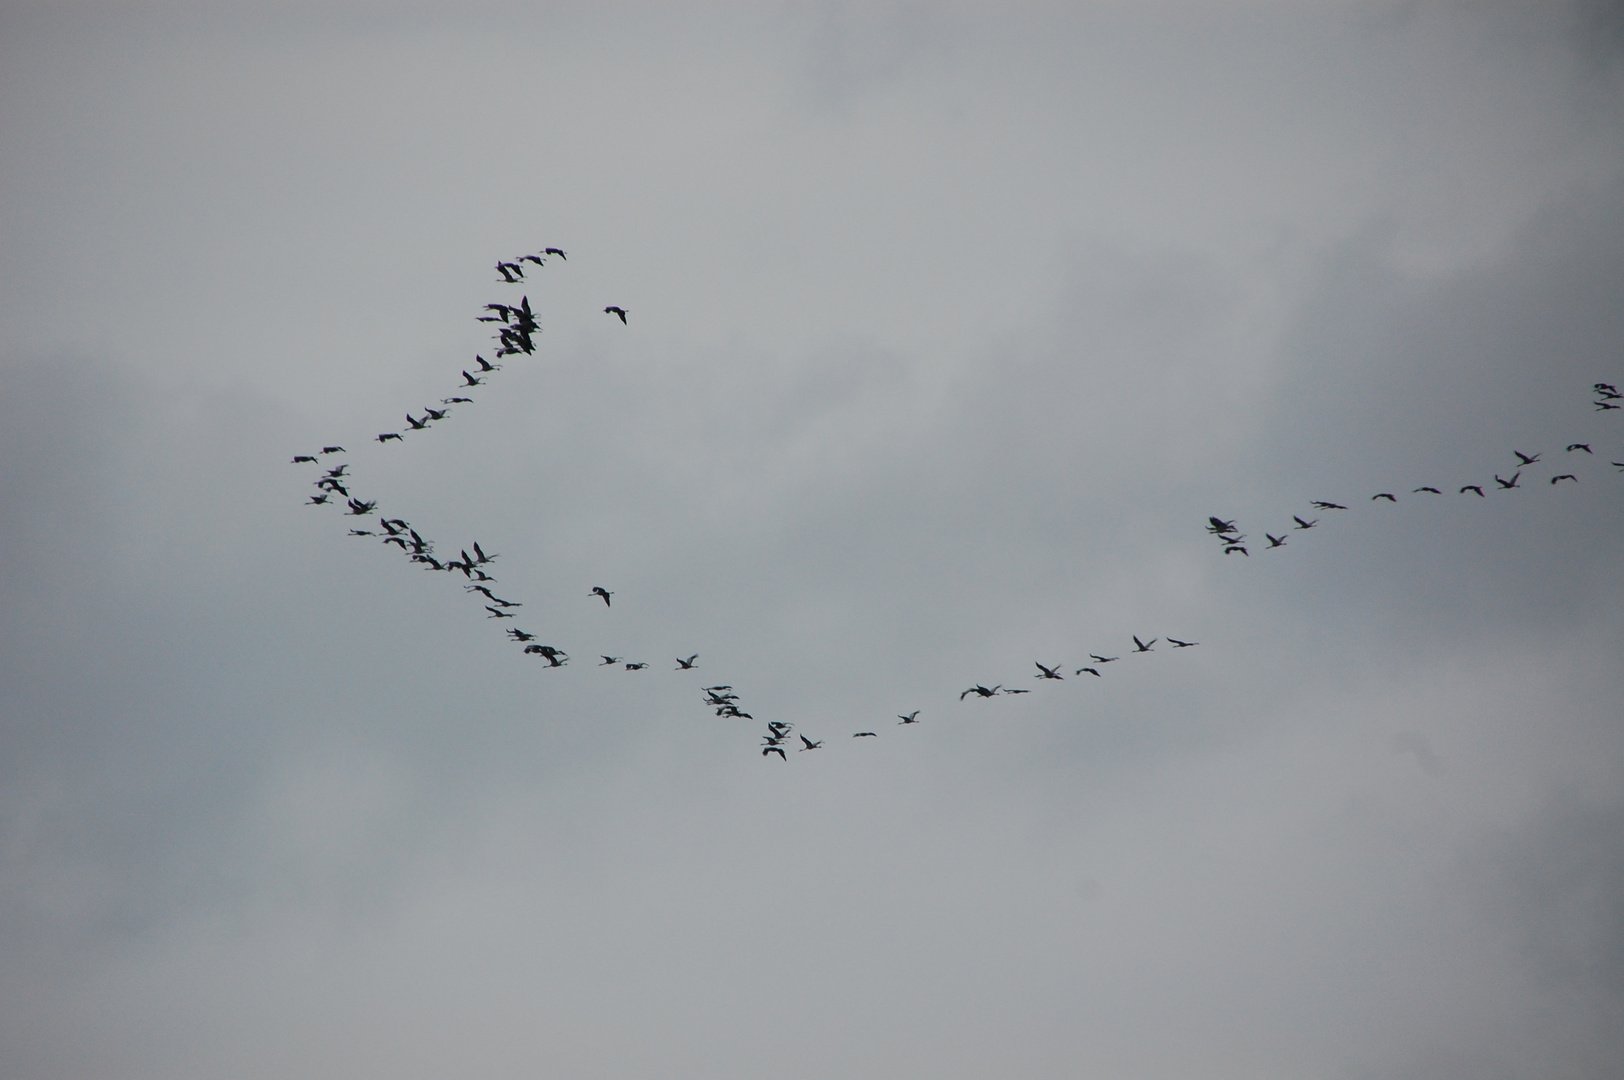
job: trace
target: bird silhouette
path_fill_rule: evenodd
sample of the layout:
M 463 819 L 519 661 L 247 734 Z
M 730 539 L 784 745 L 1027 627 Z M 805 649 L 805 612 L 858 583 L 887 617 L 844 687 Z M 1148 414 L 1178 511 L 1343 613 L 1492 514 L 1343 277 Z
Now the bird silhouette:
M 1134 635 L 1131 635 L 1136 647 L 1135 653 L 1145 653 L 1151 651 L 1154 644 L 1158 639 L 1154 638 L 1148 643 L 1143 642 Z
M 1496 473 L 1494 479 L 1499 485 L 1500 489 L 1510 489 L 1519 487 L 1518 480 L 1520 476 L 1520 470 L 1508 480 L 1502 478 Z
M 677 670 L 692 670 L 695 666 L 695 662 L 697 658 L 698 654 L 694 654 L 685 660 L 681 658 L 675 658 L 678 665 Z
M 1193 647 L 1200 644 L 1196 642 L 1188 642 L 1170 637 L 1165 639 L 1176 648 L 1184 648 Z
M 1553 486 L 1562 480 L 1570 480 L 1577 483 L 1579 478 L 1572 474 L 1561 474 L 1551 478 L 1550 482 Z
M 1372 496 L 1372 501 L 1380 499 L 1385 499 L 1391 502 L 1396 502 L 1396 498 L 1393 494 L 1384 492 Z
M 915 710 L 909 714 L 897 714 L 901 724 L 898 726 L 918 723 L 917 717 L 918 717 L 920 710 Z
M 346 452 L 343 446 L 325 446 L 320 450 L 323 455 Z
M 1276 548 L 1286 546 L 1286 536 L 1277 537 L 1266 532 L 1265 535 L 1269 542 L 1269 548 Z
M 1301 518 L 1294 515 L 1293 518 L 1296 523 L 1299 530 L 1311 529 L 1317 525 L 1317 519 L 1310 521 L 1305 521 Z
M 600 586 L 594 586 L 591 591 L 591 595 L 601 597 L 604 601 L 607 607 L 612 606 L 609 598 L 613 595 L 612 591 L 607 590 Z
M 1051 668 L 1036 662 L 1035 665 L 1041 672 L 1039 679 L 1059 680 L 1064 678 L 1058 670 L 1060 665 L 1056 665 Z
M 1102 677 L 1101 673 L 1094 667 L 1089 667 L 1075 668 L 1074 675 L 1080 675 L 1086 672 L 1097 677 Z
M 317 461 L 316 457 L 308 455 L 297 455 L 293 458 L 291 463 L 304 463 L 308 462 L 313 463 Z
M 1565 451 L 1570 453 L 1576 450 L 1581 450 L 1588 454 L 1594 454 L 1590 444 L 1582 443 L 1575 443 L 1567 446 Z
M 399 433 L 382 433 L 376 436 L 376 440 L 381 444 L 391 440 L 402 440 L 403 438 Z
M 1091 659 L 1098 664 L 1103 664 L 1119 660 L 1121 658 L 1116 656 L 1108 657 L 1093 654 L 1089 654 Z
M 1001 684 L 992 688 L 988 688 L 981 684 L 977 684 L 961 693 L 961 702 L 969 695 L 973 693 L 983 698 L 989 698 L 998 694 L 1001 688 Z
M 1521 466 L 1525 466 L 1530 465 L 1539 461 L 1541 457 L 1541 453 L 1536 453 L 1531 456 L 1514 450 L 1514 454 L 1519 460 Z
M 623 325 L 627 324 L 627 316 L 625 310 L 620 307 L 611 305 L 604 308 L 604 312 L 615 315 L 622 321 Z
M 1344 505 L 1326 501 L 1314 500 L 1310 504 L 1318 509 L 1327 510 L 1345 510 L 1349 508 Z
M 1484 492 L 1481 486 L 1469 484 L 1463 486 L 1459 489 L 1459 493 L 1465 493 L 1468 491 L 1473 491 L 1480 497 L 1484 496 Z
M 863 732 L 858 732 L 853 735 L 854 738 L 863 737 L 877 737 L 875 732 L 865 731 Z
M 799 736 L 804 745 L 801 749 L 802 751 L 819 749 L 823 744 L 822 740 L 815 741 L 811 740 L 803 734 Z
M 1428 486 L 1424 486 L 1412 489 L 1412 493 L 1427 492 L 1437 494 L 1441 494 L 1440 490 L 1434 487 Z
M 777 754 L 783 760 L 788 760 L 782 747 L 778 746 L 768 746 L 762 749 L 762 756 L 766 756 L 770 754 Z

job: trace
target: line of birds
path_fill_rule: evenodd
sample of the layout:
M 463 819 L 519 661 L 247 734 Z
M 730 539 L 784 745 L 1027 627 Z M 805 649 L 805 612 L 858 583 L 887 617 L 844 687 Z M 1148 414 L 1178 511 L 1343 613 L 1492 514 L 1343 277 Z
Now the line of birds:
M 1210 515 L 1204 530 L 1217 539 L 1225 555 L 1239 554 L 1249 557 L 1251 551 L 1246 534 L 1239 531 L 1235 521 Z M 1525 469 L 1543 462 L 1543 452 L 1526 453 L 1520 450 L 1513 450 L 1517 463 L 1509 478 L 1493 473 L 1494 484 L 1491 490 L 1498 492 L 1522 489 L 1521 479 Z M 1262 534 L 1267 543 L 1264 551 L 1285 547 L 1291 533 L 1310 530 L 1320 525 L 1320 517 L 1308 519 L 1292 514 L 1293 526 L 1285 527 L 1278 536 L 1266 531 Z M 1614 402 L 1624 400 L 1624 396 L 1613 383 L 1597 382 L 1592 387 L 1598 411 L 1624 409 Z M 1345 511 L 1351 508 L 1347 504 L 1326 500 L 1311 500 L 1309 506 L 1314 510 L 1324 512 Z M 1580 477 L 1574 472 L 1564 472 L 1547 477 L 1548 486 L 1559 486 L 1565 482 L 1578 486 Z M 1565 455 L 1579 453 L 1593 457 L 1595 453 L 1591 442 L 1574 442 L 1565 446 Z M 1486 498 L 1485 484 L 1467 483 L 1457 488 L 1457 494 Z M 1443 495 L 1445 491 L 1433 485 L 1422 485 L 1412 489 L 1410 494 Z M 1370 501 L 1398 502 L 1398 495 L 1384 491 L 1371 496 Z M 1624 473 L 1624 461 L 1612 460 L 1609 464 Z

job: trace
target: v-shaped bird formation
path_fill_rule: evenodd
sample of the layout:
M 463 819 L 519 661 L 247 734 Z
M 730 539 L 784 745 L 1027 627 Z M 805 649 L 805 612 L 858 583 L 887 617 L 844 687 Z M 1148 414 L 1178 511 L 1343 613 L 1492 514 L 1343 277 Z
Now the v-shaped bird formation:
M 350 537 L 373 540 L 426 571 L 462 576 L 461 587 L 523 656 L 539 659 L 547 671 L 568 666 L 570 653 L 522 625 L 524 602 L 497 594 L 500 584 L 490 570 L 498 557 L 476 540 L 448 557 L 406 519 L 379 509 L 378 500 L 360 497 L 349 461 L 328 465 L 347 450 L 333 443 L 315 453 L 294 455 L 293 463 L 319 469 L 307 504 L 341 509 L 343 517 L 360 519 L 347 529 Z M 475 404 L 474 392 L 487 390 L 504 365 L 476 354 L 438 407 L 422 407 L 420 417 L 407 410 L 405 431 L 380 432 L 371 439 L 383 446 L 416 436 L 449 419 L 454 409 Z M 475 320 L 492 328 L 495 360 L 533 356 L 541 329 L 526 293 L 516 303 L 506 299 L 485 304 Z M 1175 653 L 1201 644 L 1163 634 L 1145 639 L 1130 633 L 1132 648 L 1122 647 L 1120 655 L 1086 652 L 1087 661 L 1034 662 L 1036 684 L 1106 678 L 1114 662 L 1154 653 L 1159 642 Z M 796 731 L 788 721 L 767 719 L 759 756 L 788 761 L 788 752 L 803 753 L 824 748 L 824 741 Z M 1324 515 L 1351 509 L 1348 504 L 1329 500 L 1311 500 L 1305 516 L 1295 514 L 1278 536 L 1265 530 L 1266 552 L 1286 547 L 1292 534 L 1319 528 Z M 504 286 L 527 285 L 526 272 L 547 266 L 549 259 L 567 260 L 564 250 L 551 247 L 496 263 L 497 281 Z M 730 683 L 702 686 L 700 702 L 721 718 L 755 721 Z M 1224 554 L 1250 557 L 1254 546 L 1233 520 L 1210 516 L 1205 530 L 1220 542 Z M 1521 489 L 1524 473 L 1544 463 L 1544 452 L 1513 451 L 1518 462 L 1507 478 L 1493 473 L 1494 494 Z M 1032 694 L 1033 687 L 977 683 L 957 694 L 960 703 Z M 1594 388 L 1596 412 L 1624 411 L 1624 397 L 1612 383 L 1596 382 Z M 602 653 L 597 667 L 626 672 L 650 671 L 649 661 Z M 582 590 L 583 603 L 603 602 L 606 618 L 618 617 L 611 589 L 596 584 Z M 1567 444 L 1562 462 L 1599 460 L 1589 441 Z M 1574 471 L 1539 475 L 1548 487 L 1580 484 L 1579 465 Z M 700 653 L 674 657 L 674 673 L 697 672 Z M 1488 483 L 1465 483 L 1455 493 L 1488 499 Z M 897 727 L 919 726 L 922 709 L 895 714 Z M 1423 483 L 1405 496 L 1443 497 L 1445 489 Z M 1369 496 L 1369 502 L 1398 503 L 1399 493 L 1382 491 Z M 607 304 L 602 311 L 629 326 L 624 307 Z M 879 739 L 876 730 L 857 730 L 850 739 Z M 1624 460 L 1610 463 L 1624 473 Z

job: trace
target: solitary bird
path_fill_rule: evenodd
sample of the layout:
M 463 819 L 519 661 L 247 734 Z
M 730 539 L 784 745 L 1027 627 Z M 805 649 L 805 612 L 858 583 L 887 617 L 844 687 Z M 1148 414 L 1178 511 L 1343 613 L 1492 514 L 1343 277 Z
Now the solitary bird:
M 1001 688 L 1001 683 L 992 688 L 988 688 L 981 684 L 977 684 L 961 693 L 961 702 L 969 695 L 973 693 L 983 698 L 989 698 L 998 694 Z
M 598 596 L 603 599 L 607 607 L 612 606 L 609 598 L 613 595 L 612 591 L 607 590 L 600 586 L 594 586 L 591 591 L 591 595 Z
M 1051 668 L 1035 662 L 1035 666 L 1043 673 L 1038 678 L 1045 679 L 1058 680 L 1063 678 L 1058 669 L 1060 665 L 1056 665 Z
M 1380 499 L 1385 499 L 1391 502 L 1396 502 L 1396 497 L 1390 493 L 1379 493 L 1372 496 L 1372 501 Z
M 1554 485 L 1562 480 L 1570 480 L 1578 483 L 1578 478 L 1572 474 L 1562 474 L 1552 477 L 1550 483 Z
M 814 750 L 821 747 L 823 744 L 822 740 L 815 741 L 811 740 L 803 734 L 799 736 L 803 744 L 802 750 Z
M 1151 648 L 1158 639 L 1152 638 L 1149 643 L 1141 642 L 1136 635 L 1131 635 L 1136 647 L 1135 652 L 1140 653 L 1145 653 L 1153 650 Z
M 1570 453 L 1576 450 L 1582 450 L 1588 454 L 1594 454 L 1590 444 L 1577 443 L 1566 446 L 1566 452 Z
M 909 714 L 897 714 L 902 725 L 913 724 L 918 722 L 917 718 L 919 714 L 920 710 L 915 710 Z
M 1481 486 L 1469 484 L 1463 486 L 1459 489 L 1459 493 L 1465 493 L 1471 490 L 1481 497 L 1485 495 Z
M 1434 487 L 1428 486 L 1424 486 L 1412 489 L 1412 493 L 1427 492 L 1437 494 L 1441 494 L 1440 490 Z
M 1538 462 L 1541 458 L 1541 454 L 1537 453 L 1531 456 L 1514 450 L 1514 454 L 1519 459 L 1520 465 L 1525 466 Z
M 678 665 L 677 670 L 692 670 L 695 666 L 698 654 L 694 654 L 685 660 L 681 658 L 675 658 Z
M 1195 642 L 1189 642 L 1169 637 L 1167 641 L 1172 644 L 1177 648 L 1182 648 L 1193 647 L 1200 644 Z
M 627 315 L 624 309 L 620 307 L 611 305 L 604 308 L 604 312 L 615 315 L 622 321 L 623 325 L 627 324 Z
M 1508 480 L 1502 478 L 1497 474 L 1493 477 L 1499 485 L 1501 489 L 1510 489 L 1519 487 L 1517 480 L 1520 476 L 1520 470 Z
M 1299 530 L 1311 529 L 1317 525 L 1317 519 L 1310 521 L 1304 521 L 1301 517 L 1293 516 Z
M 1619 462 L 1615 461 L 1613 462 L 1609 462 L 1624 471 L 1624 462 Z

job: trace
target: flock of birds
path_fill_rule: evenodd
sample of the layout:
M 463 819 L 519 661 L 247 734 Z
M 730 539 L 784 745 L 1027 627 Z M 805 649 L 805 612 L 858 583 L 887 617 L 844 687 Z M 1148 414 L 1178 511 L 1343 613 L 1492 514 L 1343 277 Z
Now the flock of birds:
M 519 625 L 524 602 L 496 595 L 499 583 L 490 570 L 499 555 L 488 553 L 477 539 L 448 557 L 404 518 L 387 516 L 377 502 L 352 493 L 355 483 L 348 460 L 329 465 L 347 450 L 336 443 L 292 458 L 294 465 L 315 465 L 320 472 L 306 505 L 342 508 L 344 517 L 358 519 L 348 531 L 350 537 L 375 540 L 424 570 L 462 576 L 461 587 L 503 631 L 505 638 L 525 655 L 544 660 L 548 669 L 566 667 L 571 655 Z M 534 355 L 539 325 L 526 294 L 517 303 L 488 302 L 477 319 L 493 328 L 494 359 Z M 406 412 L 406 430 L 379 433 L 372 440 L 382 444 L 397 442 L 447 420 L 454 408 L 475 403 L 467 394 L 486 385 L 504 366 L 476 353 L 472 367 L 461 369 L 462 382 L 435 407 L 423 407 L 421 417 Z M 1088 663 L 1034 663 L 1033 681 L 1044 683 L 1084 677 L 1103 679 L 1109 666 L 1125 657 L 1149 655 L 1160 641 L 1179 652 L 1201 643 L 1165 635 L 1145 640 L 1130 634 L 1133 646 L 1120 654 L 1088 653 Z M 761 739 L 760 756 L 786 760 L 789 748 L 801 753 L 824 748 L 824 741 L 796 732 L 787 721 L 768 719 Z M 754 721 L 730 683 L 701 686 L 701 702 L 718 717 Z M 564 250 L 552 247 L 495 264 L 502 285 L 525 285 L 527 264 L 540 269 L 551 259 L 567 260 Z M 1205 528 L 1221 542 L 1225 554 L 1251 555 L 1246 536 L 1233 521 L 1212 516 Z M 960 692 L 960 702 L 1029 694 L 1033 687 L 976 684 Z M 1495 474 L 1496 492 L 1517 489 L 1524 470 L 1541 463 L 1542 454 L 1516 451 L 1519 465 L 1508 479 Z M 1624 396 L 1612 383 L 1595 383 L 1597 411 L 1624 410 Z M 1286 546 L 1289 533 L 1317 528 L 1320 519 L 1293 515 L 1294 524 L 1278 536 L 1264 532 L 1268 551 Z M 651 669 L 649 662 L 601 653 L 598 666 L 639 673 Z M 583 594 L 587 603 L 603 602 L 606 611 L 613 609 L 613 590 L 596 584 Z M 698 653 L 675 658 L 675 672 L 698 671 Z M 919 725 L 922 709 L 896 714 L 897 726 Z M 1309 505 L 1320 512 L 1348 510 L 1348 505 L 1317 499 Z M 1572 443 L 1565 453 L 1595 456 L 1590 443 Z M 1487 497 L 1483 485 L 1466 483 L 1457 493 Z M 627 325 L 626 309 L 611 304 L 602 310 Z M 1574 472 L 1549 476 L 1549 485 L 1579 481 Z M 1410 494 L 1443 495 L 1442 488 L 1423 484 Z M 877 730 L 853 731 L 851 739 L 879 738 Z M 1379 491 L 1371 500 L 1397 502 L 1397 494 Z M 1624 461 L 1610 463 L 1624 472 Z
M 1205 530 L 1220 542 L 1224 555 L 1238 554 L 1249 557 L 1257 542 L 1248 543 L 1248 537 L 1238 529 L 1236 521 L 1209 515 Z M 1505 478 L 1495 471 L 1491 491 L 1498 493 L 1522 489 L 1522 474 L 1534 466 L 1544 464 L 1543 451 L 1531 453 L 1513 450 L 1517 465 L 1506 469 L 1512 474 Z M 1262 534 L 1267 545 L 1260 550 L 1269 551 L 1285 547 L 1291 533 L 1307 531 L 1318 527 L 1321 519 L 1292 515 L 1293 525 L 1283 527 L 1279 536 L 1266 531 Z M 1624 395 L 1613 383 L 1597 382 L 1592 385 L 1594 412 L 1624 410 Z M 1564 461 L 1588 461 L 1596 458 L 1591 442 L 1573 442 L 1565 446 Z M 1347 511 L 1350 505 L 1328 500 L 1310 500 L 1308 513 Z M 1561 472 L 1544 478 L 1548 486 L 1555 487 L 1567 483 L 1577 486 L 1580 478 L 1575 472 Z M 1467 483 L 1458 487 L 1456 494 L 1487 498 L 1486 484 Z M 1446 494 L 1445 490 L 1428 483 L 1411 489 L 1410 495 L 1439 496 Z M 1369 502 L 1399 502 L 1397 493 L 1382 491 L 1370 496 Z M 1624 461 L 1611 460 L 1609 464 L 1624 473 Z M 1566 457 L 1574 454 L 1583 455 L 1576 459 Z

